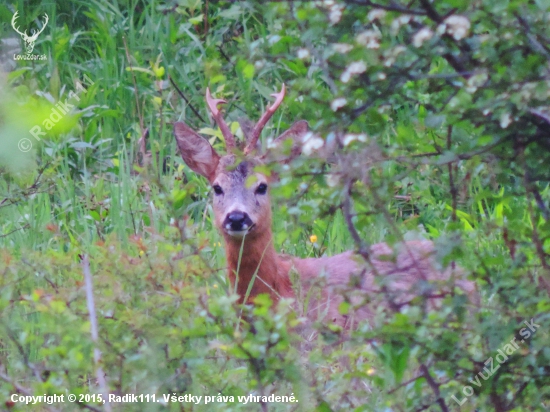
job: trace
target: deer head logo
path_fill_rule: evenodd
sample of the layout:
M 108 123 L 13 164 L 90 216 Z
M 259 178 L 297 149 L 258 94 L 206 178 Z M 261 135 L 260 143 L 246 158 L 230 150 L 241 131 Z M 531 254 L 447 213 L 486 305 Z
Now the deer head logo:
M 30 55 L 33 51 L 36 41 L 38 37 L 42 32 L 45 28 L 49 20 L 48 16 L 45 12 L 44 17 L 44 22 L 41 29 L 37 31 L 33 29 L 31 36 L 27 35 L 27 31 L 21 32 L 16 25 L 16 20 L 18 16 L 18 12 L 17 10 L 15 14 L 14 14 L 11 22 L 14 29 L 18 34 L 20 34 L 25 43 L 25 50 L 27 55 Z

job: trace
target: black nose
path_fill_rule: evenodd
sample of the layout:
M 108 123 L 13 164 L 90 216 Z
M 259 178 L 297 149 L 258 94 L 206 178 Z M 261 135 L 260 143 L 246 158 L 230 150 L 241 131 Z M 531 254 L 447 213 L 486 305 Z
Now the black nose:
M 224 225 L 226 228 L 235 231 L 239 231 L 249 229 L 252 224 L 252 221 L 246 213 L 238 211 L 236 211 L 228 214 L 225 220 Z

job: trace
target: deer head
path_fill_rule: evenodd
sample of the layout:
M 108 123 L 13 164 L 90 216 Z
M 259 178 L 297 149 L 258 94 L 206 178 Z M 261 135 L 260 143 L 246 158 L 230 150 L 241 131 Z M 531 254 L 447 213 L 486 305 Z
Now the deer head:
M 35 45 L 35 43 L 38 37 L 43 31 L 48 23 L 49 19 L 48 15 L 45 12 L 44 17 L 44 22 L 41 29 L 37 31 L 33 29 L 32 31 L 32 35 L 30 36 L 27 35 L 27 31 L 21 32 L 17 26 L 16 28 L 16 20 L 18 16 L 18 12 L 17 10 L 13 16 L 11 23 L 14 30 L 19 34 L 20 34 L 25 43 L 25 51 L 27 55 L 32 53 Z
M 214 119 L 218 125 L 226 142 L 227 154 L 220 156 L 206 140 L 184 123 L 178 121 L 174 125 L 174 132 L 181 155 L 186 164 L 195 172 L 207 178 L 211 184 L 214 193 L 213 206 L 216 225 L 228 241 L 241 239 L 246 233 L 248 239 L 264 233 L 270 233 L 271 221 L 271 212 L 269 196 L 269 186 L 272 181 L 270 177 L 255 171 L 255 167 L 266 162 L 266 154 L 260 154 L 257 143 L 262 130 L 282 102 L 286 91 L 284 84 L 281 91 L 274 95 L 275 101 L 260 118 L 254 126 L 245 121 L 240 124 L 246 140 L 244 147 L 239 153 L 233 153 L 239 148 L 235 139 L 224 119 L 218 107 L 224 100 L 212 98 L 209 88 L 206 93 L 206 101 Z M 289 138 L 297 140 L 307 132 L 307 122 L 299 121 L 275 140 L 276 145 Z

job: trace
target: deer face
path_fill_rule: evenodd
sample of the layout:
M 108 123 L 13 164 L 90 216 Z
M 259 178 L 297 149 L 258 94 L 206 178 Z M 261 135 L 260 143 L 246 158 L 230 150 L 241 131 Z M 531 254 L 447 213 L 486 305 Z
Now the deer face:
M 236 238 L 240 238 L 245 235 L 254 237 L 258 233 L 262 233 L 271 226 L 271 213 L 269 195 L 269 180 L 265 175 L 255 172 L 254 167 L 261 163 L 257 158 L 242 161 L 235 166 L 236 160 L 234 156 L 225 156 L 220 159 L 217 172 L 212 182 L 213 196 L 213 208 L 217 227 L 221 230 L 224 235 Z
M 269 195 L 269 186 L 272 180 L 254 169 L 265 162 L 266 155 L 261 156 L 257 153 L 257 143 L 261 130 L 283 99 L 285 90 L 284 85 L 282 91 L 275 96 L 277 100 L 260 119 L 254 127 L 240 125 L 247 140 L 243 158 L 230 153 L 236 146 L 235 140 L 216 106 L 224 101 L 213 99 L 207 90 L 207 103 L 225 138 L 229 154 L 220 157 L 209 143 L 183 122 L 174 123 L 174 133 L 182 158 L 191 169 L 207 178 L 212 186 L 213 194 L 213 206 L 216 225 L 227 239 L 241 238 L 245 235 L 252 237 L 271 229 L 271 213 Z M 307 131 L 307 122 L 299 121 L 274 141 L 276 145 L 289 138 L 298 141 Z M 290 155 L 297 155 L 297 151 L 294 147 Z

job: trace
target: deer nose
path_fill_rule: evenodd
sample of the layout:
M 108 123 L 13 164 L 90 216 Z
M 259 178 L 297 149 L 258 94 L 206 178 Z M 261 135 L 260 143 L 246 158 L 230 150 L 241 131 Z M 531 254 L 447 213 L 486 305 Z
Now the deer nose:
M 253 224 L 247 213 L 242 212 L 238 211 L 235 211 L 228 214 L 225 220 L 225 225 L 226 229 L 234 231 L 239 231 L 246 230 Z

